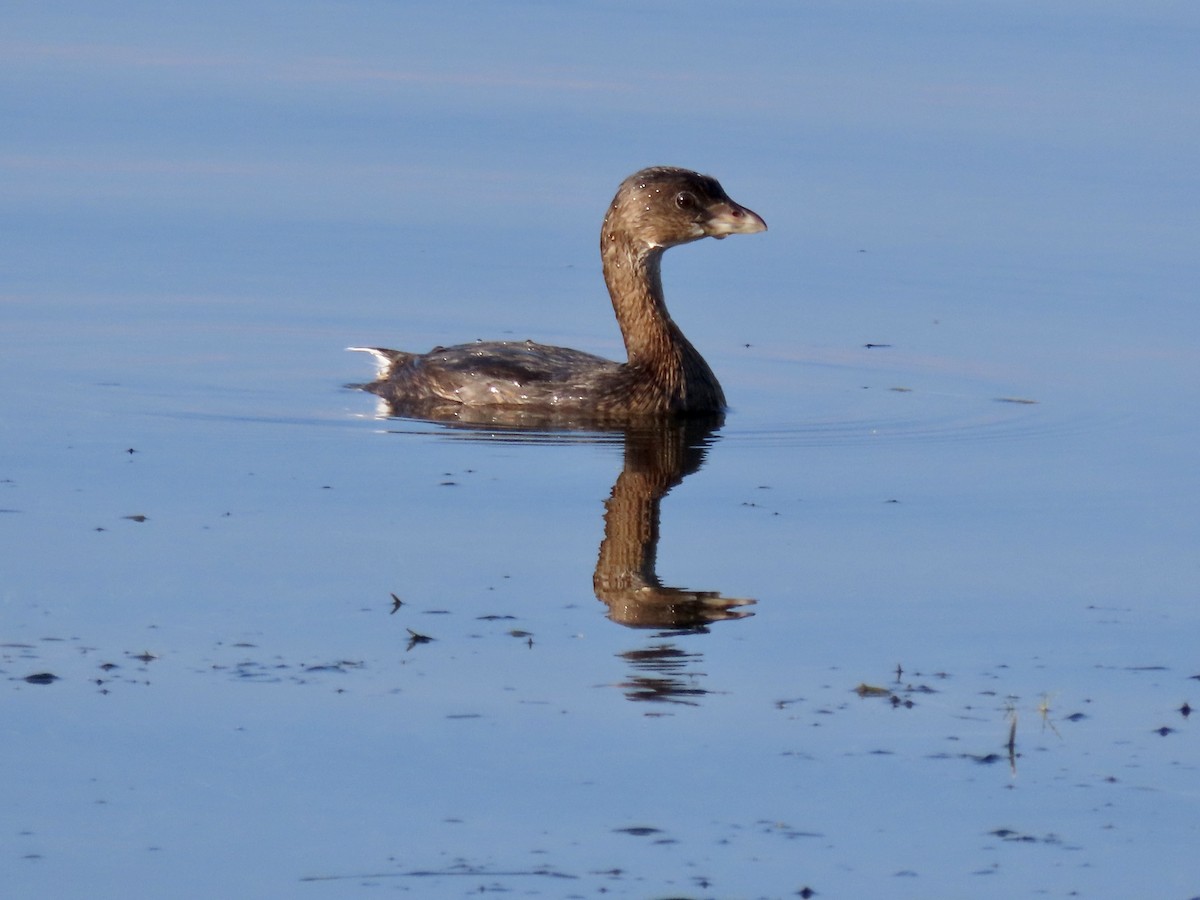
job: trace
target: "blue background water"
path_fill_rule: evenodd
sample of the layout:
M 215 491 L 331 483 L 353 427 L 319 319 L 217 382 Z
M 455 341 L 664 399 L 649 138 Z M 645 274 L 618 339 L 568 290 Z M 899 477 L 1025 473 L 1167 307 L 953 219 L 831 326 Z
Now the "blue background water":
M 1200 14 L 1187 4 L 603 4 L 357 3 L 8 5 L 0 15 L 0 530 L 0 673 L 6 680 L 0 749 L 0 877 L 11 896 L 459 896 L 491 889 L 538 896 L 779 897 L 809 888 L 826 897 L 1196 896 L 1200 891 L 1196 721 L 1198 555 L 1196 224 Z M 685 635 L 630 630 L 610 621 L 591 591 L 605 501 L 623 464 L 619 440 L 490 441 L 375 417 L 371 397 L 341 387 L 370 373 L 344 346 L 376 342 L 417 349 L 477 337 L 529 337 L 615 356 L 621 348 L 597 269 L 596 236 L 604 205 L 629 171 L 660 162 L 707 170 L 771 224 L 767 234 L 673 250 L 664 271 L 673 313 L 719 374 L 734 409 L 699 470 L 664 499 L 658 571 L 664 582 L 758 600 L 751 617 Z M 636 654 L 664 645 L 682 654 L 653 670 Z M 900 703 L 853 693 L 861 683 L 892 689 Z M 634 701 L 654 677 L 677 693 Z M 409 628 L 436 639 L 408 650 Z M 1015 766 L 1005 749 L 1015 716 Z

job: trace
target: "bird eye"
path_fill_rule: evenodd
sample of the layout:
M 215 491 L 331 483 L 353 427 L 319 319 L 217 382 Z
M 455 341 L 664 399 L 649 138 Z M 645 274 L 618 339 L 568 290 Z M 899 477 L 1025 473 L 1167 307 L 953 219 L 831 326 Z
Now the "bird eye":
M 675 202 L 678 208 L 682 210 L 694 209 L 698 204 L 694 195 L 686 191 L 682 191 L 676 195 Z

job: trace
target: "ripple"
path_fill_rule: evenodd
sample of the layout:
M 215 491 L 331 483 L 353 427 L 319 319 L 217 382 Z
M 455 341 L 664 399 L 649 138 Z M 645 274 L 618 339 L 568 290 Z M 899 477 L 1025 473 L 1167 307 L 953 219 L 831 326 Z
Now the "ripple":
M 840 414 L 794 419 L 788 422 L 769 421 L 741 422 L 726 429 L 724 437 L 731 441 L 774 446 L 821 446 L 862 444 L 881 441 L 918 441 L 922 442 L 1019 440 L 1079 430 L 1086 426 L 1083 420 L 1070 421 L 1042 405 L 1028 402 L 1016 403 L 1001 399 L 953 402 L 944 397 L 922 403 L 911 403 L 885 411 L 856 409 Z
M 990 368 L 976 360 L 860 351 L 799 359 L 766 355 L 754 360 L 741 360 L 731 370 L 727 393 L 736 403 L 713 440 L 751 446 L 787 447 L 864 445 L 878 441 L 911 442 L 1026 441 L 1048 436 L 1110 430 L 1124 417 L 1110 408 L 1097 408 L 1095 396 L 1063 395 L 1061 385 L 1046 386 L 1043 379 Z M 471 440 L 518 444 L 620 444 L 625 433 L 583 422 L 506 424 L 428 422 L 379 416 L 388 433 L 425 435 L 446 440 Z
M 1079 433 L 1111 425 L 1117 417 L 1089 417 L 1078 408 L 1066 413 L 1058 408 L 1032 399 L 1013 397 L 968 397 L 939 394 L 916 396 L 914 391 L 896 396 L 842 403 L 830 396 L 808 406 L 812 414 L 798 415 L 793 412 L 785 421 L 765 409 L 733 410 L 711 441 L 768 447 L 844 446 L 884 441 L 922 442 L 1028 440 L 1046 436 Z M 626 432 L 585 427 L 552 428 L 494 427 L 391 418 L 378 420 L 384 432 L 399 435 L 421 435 L 443 440 L 466 440 L 515 444 L 622 444 Z

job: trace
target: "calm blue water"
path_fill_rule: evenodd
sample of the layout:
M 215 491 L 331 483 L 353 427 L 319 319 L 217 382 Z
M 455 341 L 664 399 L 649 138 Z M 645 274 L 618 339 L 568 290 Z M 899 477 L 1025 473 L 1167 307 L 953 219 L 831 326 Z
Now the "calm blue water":
M 16 5 L 0 17 L 0 488 L 0 769 L 0 877 L 8 896 L 456 897 L 489 892 L 546 897 L 837 897 L 1200 896 L 1197 716 L 1200 624 L 1197 246 L 1200 15 L 1187 4 L 655 4 L 420 4 Z M 615 356 L 622 350 L 599 275 L 596 235 L 604 206 L 625 174 L 659 162 L 707 170 L 771 225 L 769 233 L 672 250 L 663 269 L 672 312 L 720 376 L 734 409 L 694 470 L 662 500 L 656 571 L 660 584 L 757 602 L 701 631 L 621 625 L 592 589 L 608 501 L 632 451 L 616 436 L 497 437 L 375 417 L 373 398 L 342 386 L 369 376 L 368 360 L 341 348 L 380 343 L 417 349 L 470 338 L 528 337 Z

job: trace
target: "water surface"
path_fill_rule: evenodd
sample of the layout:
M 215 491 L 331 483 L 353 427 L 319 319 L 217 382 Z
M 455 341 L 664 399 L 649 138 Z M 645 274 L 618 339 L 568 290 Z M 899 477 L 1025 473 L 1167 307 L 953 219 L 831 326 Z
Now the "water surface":
M 461 896 L 491 891 L 542 897 L 953 897 L 1198 895 L 1197 622 L 1196 315 L 1196 14 L 1187 6 L 889 4 L 623 5 L 567 10 L 541 4 L 212 4 L 192 9 L 128 3 L 14 8 L 1 13 L 0 148 L 0 379 L 1 674 L 5 685 L 0 875 L 12 896 Z M 659 162 L 705 169 L 771 224 L 766 234 L 672 250 L 663 269 L 673 313 L 721 378 L 733 408 L 718 431 L 688 436 L 664 470 L 664 446 L 610 434 L 490 434 L 376 417 L 373 397 L 344 388 L 370 371 L 346 346 L 525 337 L 619 355 L 594 245 L 604 205 L 626 173 Z M 632 571 L 655 593 L 740 615 L 669 621 L 629 605 Z M 656 542 L 638 543 L 614 519 L 658 508 Z

